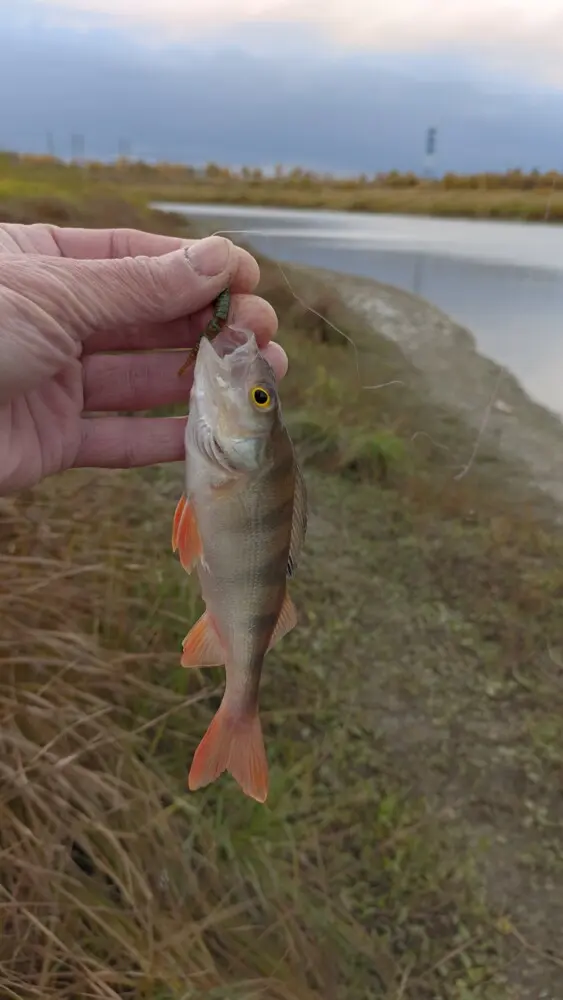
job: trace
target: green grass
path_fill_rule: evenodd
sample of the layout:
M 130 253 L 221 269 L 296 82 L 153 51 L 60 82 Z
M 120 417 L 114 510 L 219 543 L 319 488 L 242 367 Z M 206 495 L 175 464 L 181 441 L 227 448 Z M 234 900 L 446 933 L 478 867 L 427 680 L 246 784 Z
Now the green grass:
M 202 607 L 196 588 L 170 553 L 171 520 L 183 477 L 179 466 L 126 473 L 73 472 L 0 504 L 0 550 L 2 766 L 0 777 L 0 991 L 5 997 L 194 1000 L 520 1000 L 527 976 L 538 996 L 561 981 L 557 953 L 561 812 L 558 790 L 563 748 L 560 672 L 563 541 L 538 502 L 508 503 L 505 465 L 477 460 L 469 478 L 455 482 L 451 462 L 470 453 L 473 437 L 455 417 L 429 404 L 422 384 L 396 345 L 366 332 L 321 279 L 294 277 L 299 295 L 329 317 L 355 341 L 359 354 L 296 302 L 274 266 L 263 260 L 261 290 L 275 305 L 291 366 L 283 387 L 284 409 L 304 465 L 312 516 L 303 560 L 292 589 L 301 622 L 267 659 L 261 698 L 272 790 L 264 808 L 244 798 L 228 776 L 197 795 L 184 790 L 188 764 L 222 693 L 222 670 L 184 672 L 178 665 L 182 638 Z M 165 227 L 160 217 L 113 203 L 112 211 L 130 224 Z M 396 379 L 404 385 L 364 391 L 360 386 Z M 413 438 L 424 427 L 430 438 Z

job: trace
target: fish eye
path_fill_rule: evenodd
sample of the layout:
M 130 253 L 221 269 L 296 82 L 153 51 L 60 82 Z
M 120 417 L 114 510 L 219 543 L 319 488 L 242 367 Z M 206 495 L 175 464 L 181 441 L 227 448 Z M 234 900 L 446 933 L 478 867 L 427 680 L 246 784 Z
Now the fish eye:
M 251 389 L 251 399 L 258 408 L 265 409 L 271 404 L 271 397 L 268 391 L 261 386 L 256 386 Z

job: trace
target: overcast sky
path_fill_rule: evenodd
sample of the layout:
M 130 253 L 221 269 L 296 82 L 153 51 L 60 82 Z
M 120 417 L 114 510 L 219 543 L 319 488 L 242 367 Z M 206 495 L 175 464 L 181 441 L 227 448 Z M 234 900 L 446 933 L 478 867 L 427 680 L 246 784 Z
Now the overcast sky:
M 501 66 L 509 64 L 516 68 L 523 58 L 546 78 L 563 81 L 563 5 L 560 0 L 394 0 L 389 4 L 373 0 L 218 0 L 37 0 L 44 8 L 86 18 L 96 15 L 107 24 L 120 24 L 137 33 L 149 29 L 154 39 L 192 40 L 195 32 L 217 32 L 218 25 L 226 33 L 232 26 L 272 22 L 301 25 L 305 22 L 317 28 L 323 41 L 371 51 L 420 51 L 446 47 L 460 47 Z
M 114 155 L 120 137 L 126 137 L 140 156 L 267 165 L 280 162 L 344 171 L 421 168 L 424 131 L 429 124 L 439 126 L 437 168 L 463 170 L 563 166 L 563 144 L 559 136 L 563 112 L 563 0 L 394 0 L 387 4 L 377 0 L 37 0 L 0 0 L 0 32 L 3 43 L 0 82 L 4 96 L 0 146 L 45 149 L 47 131 L 53 132 L 60 153 L 68 153 L 69 132 L 83 131 L 91 155 Z

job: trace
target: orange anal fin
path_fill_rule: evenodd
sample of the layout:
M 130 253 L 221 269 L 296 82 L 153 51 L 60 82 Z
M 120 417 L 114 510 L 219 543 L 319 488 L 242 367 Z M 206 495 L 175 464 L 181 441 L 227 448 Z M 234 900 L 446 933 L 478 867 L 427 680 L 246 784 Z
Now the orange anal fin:
M 270 650 L 278 642 L 290 631 L 294 628 L 297 623 L 297 613 L 294 605 L 287 591 L 284 600 L 277 623 L 273 632 L 268 648 Z
M 195 624 L 186 636 L 183 642 L 183 651 L 181 661 L 182 667 L 204 667 L 225 665 L 225 656 L 219 638 L 207 611 L 206 611 Z
M 174 552 L 178 550 L 182 567 L 189 573 L 202 554 L 201 542 L 193 509 L 187 498 L 183 494 L 177 505 L 174 516 L 172 536 L 172 548 Z
M 268 766 L 261 728 L 259 714 L 241 716 L 232 714 L 226 707 L 224 700 L 195 752 L 188 779 L 188 788 L 193 791 L 212 783 L 226 770 L 232 775 L 246 795 L 262 803 L 266 801 L 268 790 Z

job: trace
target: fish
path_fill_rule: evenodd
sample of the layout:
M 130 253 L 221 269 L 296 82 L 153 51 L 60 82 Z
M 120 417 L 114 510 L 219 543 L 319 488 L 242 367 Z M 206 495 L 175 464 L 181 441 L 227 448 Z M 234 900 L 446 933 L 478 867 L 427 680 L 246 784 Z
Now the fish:
M 275 374 L 258 348 L 254 332 L 227 326 L 213 341 L 202 338 L 196 359 L 185 436 L 185 488 L 175 510 L 171 543 L 186 573 L 196 570 L 206 610 L 183 639 L 181 665 L 188 668 L 224 665 L 226 681 L 222 701 L 194 755 L 188 777 L 188 787 L 192 792 L 213 782 L 227 770 L 247 796 L 261 803 L 267 800 L 269 779 L 267 759 L 259 712 L 259 690 L 265 654 L 297 625 L 297 611 L 288 591 L 288 581 L 294 576 L 305 539 L 308 519 L 306 487 L 283 416 Z

